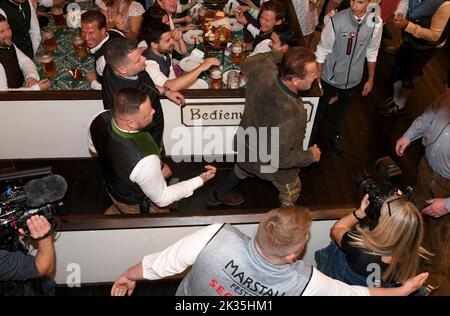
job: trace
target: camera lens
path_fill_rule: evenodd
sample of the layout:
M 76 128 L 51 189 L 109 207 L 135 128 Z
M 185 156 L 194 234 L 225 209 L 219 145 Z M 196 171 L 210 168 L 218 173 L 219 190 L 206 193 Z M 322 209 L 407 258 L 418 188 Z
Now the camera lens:
M 374 185 L 374 183 L 373 179 L 366 170 L 362 170 L 361 172 L 357 174 L 355 181 L 355 184 L 360 192 L 367 193 L 369 193 L 369 188 Z

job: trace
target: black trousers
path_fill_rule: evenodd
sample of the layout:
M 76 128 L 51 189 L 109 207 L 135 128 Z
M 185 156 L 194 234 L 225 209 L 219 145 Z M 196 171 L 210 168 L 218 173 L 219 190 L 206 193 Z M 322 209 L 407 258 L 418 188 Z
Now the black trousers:
M 317 110 L 311 135 L 310 145 L 315 144 L 318 131 L 322 123 L 322 119 L 324 114 L 327 107 L 332 107 L 330 108 L 331 114 L 331 122 L 330 127 L 327 133 L 329 137 L 340 134 L 342 123 L 344 121 L 347 109 L 347 108 L 351 103 L 352 98 L 355 93 L 357 88 L 359 85 L 349 89 L 340 89 L 333 86 L 321 80 L 323 90 L 323 94 L 319 101 Z M 328 105 L 329 100 L 337 94 L 338 96 L 338 101 L 332 105 Z
M 409 89 L 413 88 L 413 79 L 425 66 L 430 59 L 434 56 L 435 48 L 420 50 L 414 49 L 409 42 L 403 42 L 400 48 L 398 53 L 389 79 L 393 90 L 393 84 L 399 80 L 403 82 L 404 87 Z

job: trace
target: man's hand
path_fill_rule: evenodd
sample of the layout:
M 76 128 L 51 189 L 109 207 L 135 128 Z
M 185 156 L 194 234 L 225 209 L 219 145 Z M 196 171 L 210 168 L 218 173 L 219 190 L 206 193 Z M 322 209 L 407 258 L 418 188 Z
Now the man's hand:
M 96 81 L 97 76 L 97 72 L 94 70 L 88 70 L 86 73 L 86 79 L 89 84 L 91 84 L 95 79 Z
M 246 24 L 247 26 L 248 22 L 245 16 L 244 17 L 244 12 L 240 11 L 239 8 L 235 10 L 235 14 L 237 22 L 245 26 Z
M 238 12 L 243 13 L 251 10 L 251 7 L 249 6 L 240 6 L 236 8 L 235 11 L 240 11 Z
M 50 231 L 51 227 L 50 223 L 48 221 L 44 216 L 40 215 L 33 215 L 31 218 L 26 221 L 28 228 L 30 232 L 30 236 L 34 239 L 38 239 L 43 237 L 44 236 Z M 23 229 L 19 229 L 19 233 L 24 236 L 24 232 Z
M 187 15 L 185 18 L 185 22 L 188 24 L 192 22 L 193 18 L 193 16 L 191 15 Z
M 404 18 L 402 14 L 397 14 L 393 19 L 394 25 L 399 28 L 403 30 L 404 29 L 408 26 L 409 21 Z
M 315 143 L 314 145 L 308 148 L 308 150 L 310 150 L 313 156 L 313 162 L 317 162 L 320 161 L 321 152 L 319 148 Z
M 428 272 L 425 272 L 418 275 L 407 280 L 400 288 L 405 296 L 407 296 L 411 294 L 420 289 L 428 277 L 429 276 Z
M 365 84 L 362 92 L 362 96 L 364 97 L 366 96 L 372 91 L 374 82 L 372 81 L 374 80 L 368 80 Z
M 167 98 L 176 104 L 180 106 L 184 106 L 185 98 L 180 92 L 169 90 L 165 94 Z
M 215 167 L 211 165 L 207 165 L 204 167 L 207 171 L 204 172 L 199 175 L 202 178 L 203 182 L 204 183 L 205 183 L 213 178 L 216 174 L 216 167 Z
M 210 67 L 214 65 L 216 66 L 220 66 L 220 61 L 216 58 L 210 57 L 212 58 L 208 58 L 199 66 L 202 72 L 203 71 L 207 71 Z
M 172 174 L 172 172 L 170 168 L 167 164 L 163 163 L 163 168 L 161 170 L 162 174 L 165 179 L 171 176 Z
M 180 41 L 178 40 L 182 39 L 182 33 L 181 28 L 177 28 L 172 31 L 172 36 L 175 41 Z
M 422 210 L 422 213 L 431 216 L 435 218 L 438 218 L 448 214 L 448 211 L 445 204 L 445 200 L 442 198 L 434 198 L 436 199 L 431 199 L 426 201 L 429 205 Z
M 40 90 L 47 90 L 49 89 L 51 85 L 51 81 L 50 80 L 46 78 L 47 79 L 40 80 L 38 83 L 38 84 L 40 88 Z
M 29 77 L 25 79 L 25 87 L 31 87 L 39 82 L 37 81 L 39 80 L 34 79 L 36 78 Z
M 126 293 L 129 297 L 132 294 L 136 286 L 136 281 L 131 280 L 124 274 L 115 281 L 112 287 L 111 292 L 111 296 L 125 296 Z
M 395 150 L 398 156 L 400 157 L 404 155 L 404 152 L 411 142 L 411 140 L 404 136 L 403 136 L 399 138 L 396 143 Z

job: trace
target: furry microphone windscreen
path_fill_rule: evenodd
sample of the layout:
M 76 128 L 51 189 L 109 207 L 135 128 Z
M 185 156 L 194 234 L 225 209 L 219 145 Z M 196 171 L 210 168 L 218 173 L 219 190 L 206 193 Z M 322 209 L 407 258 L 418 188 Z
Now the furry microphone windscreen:
M 67 183 L 63 177 L 59 175 L 52 175 L 39 179 L 31 180 L 24 186 L 24 190 L 27 198 L 27 205 L 31 207 L 37 207 L 45 204 L 54 202 L 63 199 L 64 196 L 67 190 Z

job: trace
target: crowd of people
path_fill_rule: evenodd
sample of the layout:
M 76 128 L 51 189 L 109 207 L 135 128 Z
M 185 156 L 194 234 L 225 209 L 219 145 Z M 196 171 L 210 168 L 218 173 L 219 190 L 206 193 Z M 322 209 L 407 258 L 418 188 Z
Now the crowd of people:
M 416 76 L 420 74 L 437 49 L 446 44 L 445 30 L 450 14 L 450 0 L 399 0 L 395 7 L 386 5 L 387 0 L 376 1 L 367 0 L 325 1 L 320 18 L 317 0 L 292 0 L 304 37 L 299 39 L 286 20 L 286 7 L 280 0 L 258 1 L 245 0 L 235 11 L 236 19 L 243 26 L 246 48 L 253 52 L 239 65 L 246 82 L 245 110 L 240 123 L 240 128 L 266 128 L 277 131 L 277 165 L 267 165 L 258 152 L 258 144 L 274 140 L 270 132 L 251 141 L 238 133 L 235 137 L 236 151 L 257 158 L 237 162 L 225 178 L 217 180 L 213 191 L 208 198 L 208 205 L 240 206 L 245 198 L 233 189 L 249 176 L 272 182 L 279 193 L 280 208 L 270 211 L 259 225 L 255 236 L 249 237 L 227 224 L 210 225 L 184 238 L 161 252 L 148 255 L 118 278 L 112 288 L 111 295 L 131 295 L 138 280 L 162 278 L 193 268 L 178 287 L 178 295 L 213 295 L 215 285 L 220 284 L 229 295 L 423 295 L 422 287 L 428 275 L 420 272 L 428 268 L 442 271 L 448 268 L 433 263 L 433 255 L 448 256 L 440 242 L 424 245 L 424 236 L 436 234 L 435 226 L 442 226 L 447 232 L 450 207 L 450 94 L 449 89 L 418 117 L 396 144 L 396 153 L 400 158 L 413 140 L 421 138 L 426 151 L 417 171 L 418 181 L 411 201 L 400 192 L 386 199 L 380 208 L 375 227 L 364 225 L 369 199 L 366 195 L 357 210 L 337 221 L 331 230 L 332 244 L 316 253 L 317 269 L 298 259 L 308 242 L 311 218 L 308 208 L 295 206 L 301 192 L 300 168 L 320 162 L 321 151 L 315 143 L 325 110 L 331 110 L 331 124 L 326 133 L 332 149 L 337 155 L 345 152 L 341 131 L 347 110 L 356 92 L 366 96 L 373 92 L 378 54 L 385 31 L 384 17 L 393 18 L 394 23 L 404 34 L 391 77 L 393 95 L 377 108 L 382 117 L 403 114 Z M 89 149 L 97 156 L 104 175 L 106 190 L 113 203 L 104 214 L 127 214 L 169 212 L 172 203 L 189 196 L 216 175 L 216 168 L 209 164 L 197 177 L 170 185 L 165 180 L 173 173 L 164 161 L 164 118 L 160 98 L 165 97 L 183 107 L 184 97 L 180 91 L 191 85 L 201 73 L 221 63 L 216 58 L 209 58 L 189 72 L 177 77 L 173 68 L 173 60 L 188 53 L 181 32 L 194 28 L 191 15 L 180 14 L 196 4 L 196 0 L 180 3 L 176 0 L 137 1 L 121 0 L 96 0 L 97 10 L 88 10 L 81 15 L 81 31 L 90 53 L 95 57 L 95 67 L 86 76 L 91 88 L 101 90 L 104 109 L 91 123 L 88 131 Z M 32 59 L 41 41 L 37 7 L 49 4 L 23 0 L 0 0 L 0 90 L 45 90 L 51 88 L 48 79 L 41 80 Z M 0 249 L 0 281 L 14 288 L 14 280 L 23 281 L 53 274 L 55 257 L 52 236 L 39 239 L 38 254 L 34 262 L 21 250 Z M 307 117 L 299 92 L 309 90 L 316 80 L 322 89 L 308 149 L 303 149 Z M 49 231 L 44 218 L 33 217 L 28 224 L 33 237 L 40 238 Z M 374 264 L 380 269 L 374 284 L 369 284 L 370 272 L 367 267 Z M 321 31 L 320 41 L 313 53 L 311 36 L 316 28 Z M 437 239 L 446 241 L 449 232 Z M 8 294 L 4 285 L 0 292 Z

